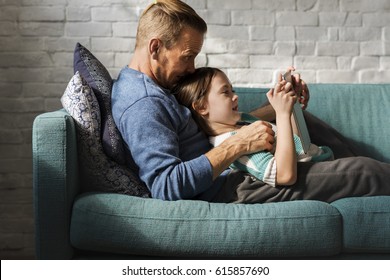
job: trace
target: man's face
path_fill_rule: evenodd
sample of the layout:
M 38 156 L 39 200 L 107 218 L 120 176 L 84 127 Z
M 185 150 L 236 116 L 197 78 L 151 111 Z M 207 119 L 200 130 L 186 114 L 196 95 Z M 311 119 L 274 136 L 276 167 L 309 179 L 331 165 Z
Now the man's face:
M 152 70 L 155 78 L 160 86 L 170 89 L 182 78 L 186 75 L 195 72 L 195 58 L 200 53 L 203 43 L 203 34 L 189 27 L 185 27 L 182 31 L 179 39 L 169 50 L 163 46 L 159 51 L 158 59 L 155 62 Z

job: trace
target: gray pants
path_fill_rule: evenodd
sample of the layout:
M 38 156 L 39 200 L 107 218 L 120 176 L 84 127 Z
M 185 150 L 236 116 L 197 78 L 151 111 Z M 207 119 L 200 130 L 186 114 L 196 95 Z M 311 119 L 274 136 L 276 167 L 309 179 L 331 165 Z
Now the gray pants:
M 299 200 L 318 200 L 326 202 L 331 202 L 341 198 L 363 196 L 390 195 L 390 164 L 381 162 L 367 157 L 357 157 L 358 153 L 351 143 L 330 126 L 305 111 L 305 118 L 313 143 L 331 147 L 334 153 L 336 160 L 316 163 L 311 162 L 305 163 L 298 163 L 298 180 L 293 186 L 273 187 L 253 178 L 251 175 L 238 171 L 232 171 L 228 177 L 225 184 L 217 195 L 213 201 L 217 202 L 260 203 Z
M 331 161 L 315 163 L 310 162 L 306 163 L 298 163 L 298 179 L 295 185 L 289 186 L 273 187 L 253 178 L 250 174 L 235 170 L 230 173 L 225 184 L 213 201 L 218 202 L 253 203 L 259 203 L 276 202 L 298 200 L 317 200 L 326 202 L 330 202 L 347 197 L 373 196 L 382 195 L 390 195 L 390 164 L 380 162 L 370 158 L 364 157 L 351 157 Z

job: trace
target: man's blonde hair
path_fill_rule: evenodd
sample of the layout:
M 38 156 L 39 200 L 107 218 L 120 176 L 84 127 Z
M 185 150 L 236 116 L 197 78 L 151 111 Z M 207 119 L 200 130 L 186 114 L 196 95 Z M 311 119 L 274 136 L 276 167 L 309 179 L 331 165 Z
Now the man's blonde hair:
M 155 37 L 160 39 L 166 48 L 171 48 L 177 41 L 184 27 L 190 27 L 198 31 L 203 34 L 207 32 L 207 26 L 204 20 L 187 4 L 179 0 L 157 0 L 150 4 L 146 9 L 141 16 L 139 22 L 136 41 L 136 48 L 145 46 L 151 38 Z

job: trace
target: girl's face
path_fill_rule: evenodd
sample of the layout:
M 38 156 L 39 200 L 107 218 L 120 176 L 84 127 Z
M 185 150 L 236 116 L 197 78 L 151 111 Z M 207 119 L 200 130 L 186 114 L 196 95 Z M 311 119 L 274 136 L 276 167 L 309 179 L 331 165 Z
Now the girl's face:
M 202 114 L 209 122 L 210 126 L 214 129 L 218 130 L 224 126 L 235 126 L 240 119 L 241 115 L 238 111 L 238 97 L 233 90 L 232 86 L 229 80 L 225 74 L 220 72 L 218 72 L 213 78 L 211 82 L 210 89 L 208 93 L 206 101 L 204 105 Z

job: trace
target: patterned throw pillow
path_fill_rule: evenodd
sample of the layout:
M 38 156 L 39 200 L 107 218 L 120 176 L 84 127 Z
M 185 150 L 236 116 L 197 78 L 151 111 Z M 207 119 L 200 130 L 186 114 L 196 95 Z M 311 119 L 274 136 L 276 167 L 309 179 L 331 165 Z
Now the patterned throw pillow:
M 79 43 L 77 43 L 74 52 L 74 73 L 78 71 L 92 89 L 96 97 L 100 107 L 101 119 L 101 134 L 103 149 L 106 154 L 115 161 L 121 164 L 125 164 L 125 157 L 123 140 L 114 122 L 111 109 L 111 101 L 112 79 L 109 73 L 103 64 L 86 48 Z
M 148 189 L 130 169 L 113 161 L 104 153 L 100 136 L 101 120 L 99 105 L 93 91 L 77 71 L 70 81 L 61 99 L 62 104 L 64 108 L 75 120 L 77 131 L 79 166 L 81 173 L 81 186 L 84 191 L 93 191 L 112 192 L 143 197 L 150 197 L 150 193 Z

